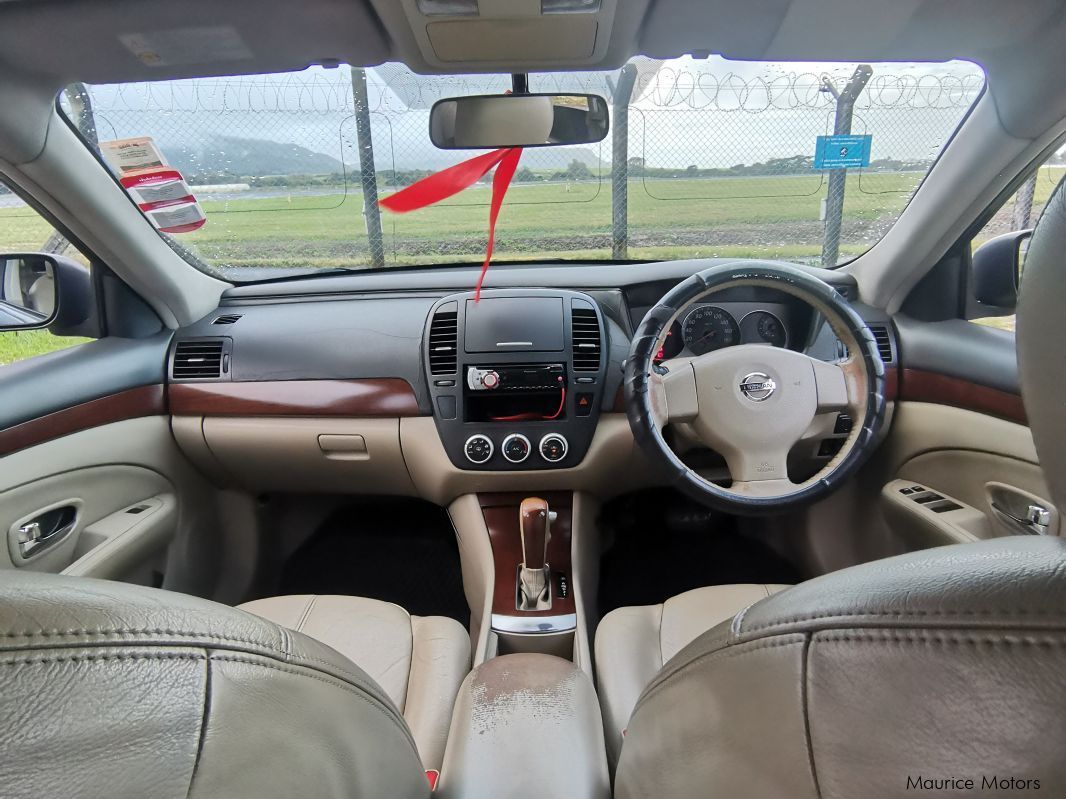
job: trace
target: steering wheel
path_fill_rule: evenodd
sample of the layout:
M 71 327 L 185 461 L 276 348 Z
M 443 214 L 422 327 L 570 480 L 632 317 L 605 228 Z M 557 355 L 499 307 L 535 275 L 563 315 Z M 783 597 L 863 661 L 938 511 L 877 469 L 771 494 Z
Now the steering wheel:
M 884 417 L 884 366 L 869 327 L 831 286 L 803 270 L 769 262 L 737 261 L 709 268 L 680 283 L 646 314 L 634 336 L 625 369 L 626 410 L 635 438 L 648 455 L 668 470 L 676 487 L 703 503 L 729 513 L 762 514 L 790 510 L 824 497 L 857 469 L 872 452 Z M 822 314 L 848 352 L 846 358 L 833 364 L 797 352 L 764 344 L 739 344 L 691 358 L 675 358 L 658 367 L 653 361 L 672 325 L 689 307 L 725 290 L 743 286 L 771 288 L 802 300 Z M 839 412 L 847 412 L 854 422 L 839 451 L 815 474 L 799 483 L 788 478 L 788 454 L 800 440 L 832 431 Z M 665 440 L 663 430 L 667 424 L 678 424 L 724 458 L 732 481 L 728 488 L 706 478 L 684 463 Z

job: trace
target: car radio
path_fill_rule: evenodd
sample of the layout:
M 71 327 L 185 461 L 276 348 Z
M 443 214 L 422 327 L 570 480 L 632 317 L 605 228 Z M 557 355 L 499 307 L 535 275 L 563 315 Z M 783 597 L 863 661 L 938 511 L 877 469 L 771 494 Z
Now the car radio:
M 467 388 L 472 391 L 557 391 L 566 384 L 566 370 L 562 362 L 549 364 L 522 364 L 498 366 L 469 366 L 466 379 Z
M 502 422 L 559 420 L 565 418 L 565 402 L 567 390 L 567 369 L 564 363 L 512 363 L 499 365 L 471 365 L 466 367 L 464 417 L 466 422 Z
M 422 346 L 427 382 L 438 432 L 451 464 L 461 469 L 501 473 L 572 468 L 580 464 L 590 447 L 604 401 L 613 401 L 621 381 L 621 370 L 612 370 L 608 384 L 608 343 L 604 320 L 593 298 L 579 292 L 545 289 L 486 289 L 477 303 L 472 291 L 442 297 L 429 309 Z

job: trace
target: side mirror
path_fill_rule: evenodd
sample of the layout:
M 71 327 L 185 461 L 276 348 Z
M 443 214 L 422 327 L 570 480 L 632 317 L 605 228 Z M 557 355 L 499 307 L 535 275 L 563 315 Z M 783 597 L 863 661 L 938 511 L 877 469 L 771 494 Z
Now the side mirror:
M 991 306 L 1005 315 L 1012 313 L 1017 303 L 1018 290 L 1026 251 L 1033 231 L 1026 229 L 997 236 L 984 243 L 972 255 L 972 273 L 974 296 L 978 303 L 985 306 Z
M 608 106 L 603 97 L 591 95 L 511 94 L 456 97 L 437 101 L 430 111 L 430 139 L 435 146 L 442 149 L 484 149 L 510 147 L 536 147 L 594 143 L 605 139 L 609 126 Z
M 93 315 L 92 287 L 88 269 L 77 262 L 59 255 L 29 253 L 25 254 L 0 254 L 0 332 L 47 328 L 58 334 L 72 334 Z

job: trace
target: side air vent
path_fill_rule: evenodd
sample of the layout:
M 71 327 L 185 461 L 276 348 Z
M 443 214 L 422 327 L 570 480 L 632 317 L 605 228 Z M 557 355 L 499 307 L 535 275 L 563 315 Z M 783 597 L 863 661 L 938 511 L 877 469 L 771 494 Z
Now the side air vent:
M 175 379 L 221 379 L 224 344 L 223 339 L 198 339 L 178 342 L 174 353 L 171 376 Z
M 457 317 L 457 305 L 453 303 L 447 303 L 434 314 L 431 324 L 429 336 L 429 363 L 431 375 L 454 374 L 457 370 L 457 352 L 458 340 Z
M 228 314 L 226 315 L 222 315 L 217 318 L 211 323 L 217 325 L 230 325 L 235 323 L 243 316 L 240 314 Z
M 893 362 L 893 355 L 891 339 L 889 331 L 887 327 L 882 325 L 871 325 L 870 328 L 876 341 L 878 349 L 884 363 L 888 364 Z
M 601 339 L 599 321 L 596 310 L 574 307 L 572 311 L 572 327 L 573 367 L 575 371 L 596 371 L 600 368 L 601 352 Z

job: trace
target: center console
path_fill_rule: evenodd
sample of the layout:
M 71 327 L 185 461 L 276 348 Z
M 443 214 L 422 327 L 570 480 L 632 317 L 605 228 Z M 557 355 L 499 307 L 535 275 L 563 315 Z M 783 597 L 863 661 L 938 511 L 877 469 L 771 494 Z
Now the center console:
M 605 370 L 605 326 L 597 305 L 588 295 L 560 290 L 518 289 L 485 291 L 477 302 L 472 292 L 443 297 L 431 309 L 423 344 L 423 359 L 432 400 L 436 425 L 447 454 L 454 465 L 466 470 L 517 471 L 565 468 L 581 463 L 593 438 L 604 393 Z
M 600 709 L 591 678 L 568 661 L 548 655 L 516 654 L 497 657 L 477 667 L 464 681 L 455 702 L 440 781 L 434 795 L 447 799 L 461 799 L 509 797 L 513 799 L 547 799 L 551 797 L 572 797 L 576 799 L 609 799 L 611 794 Z

